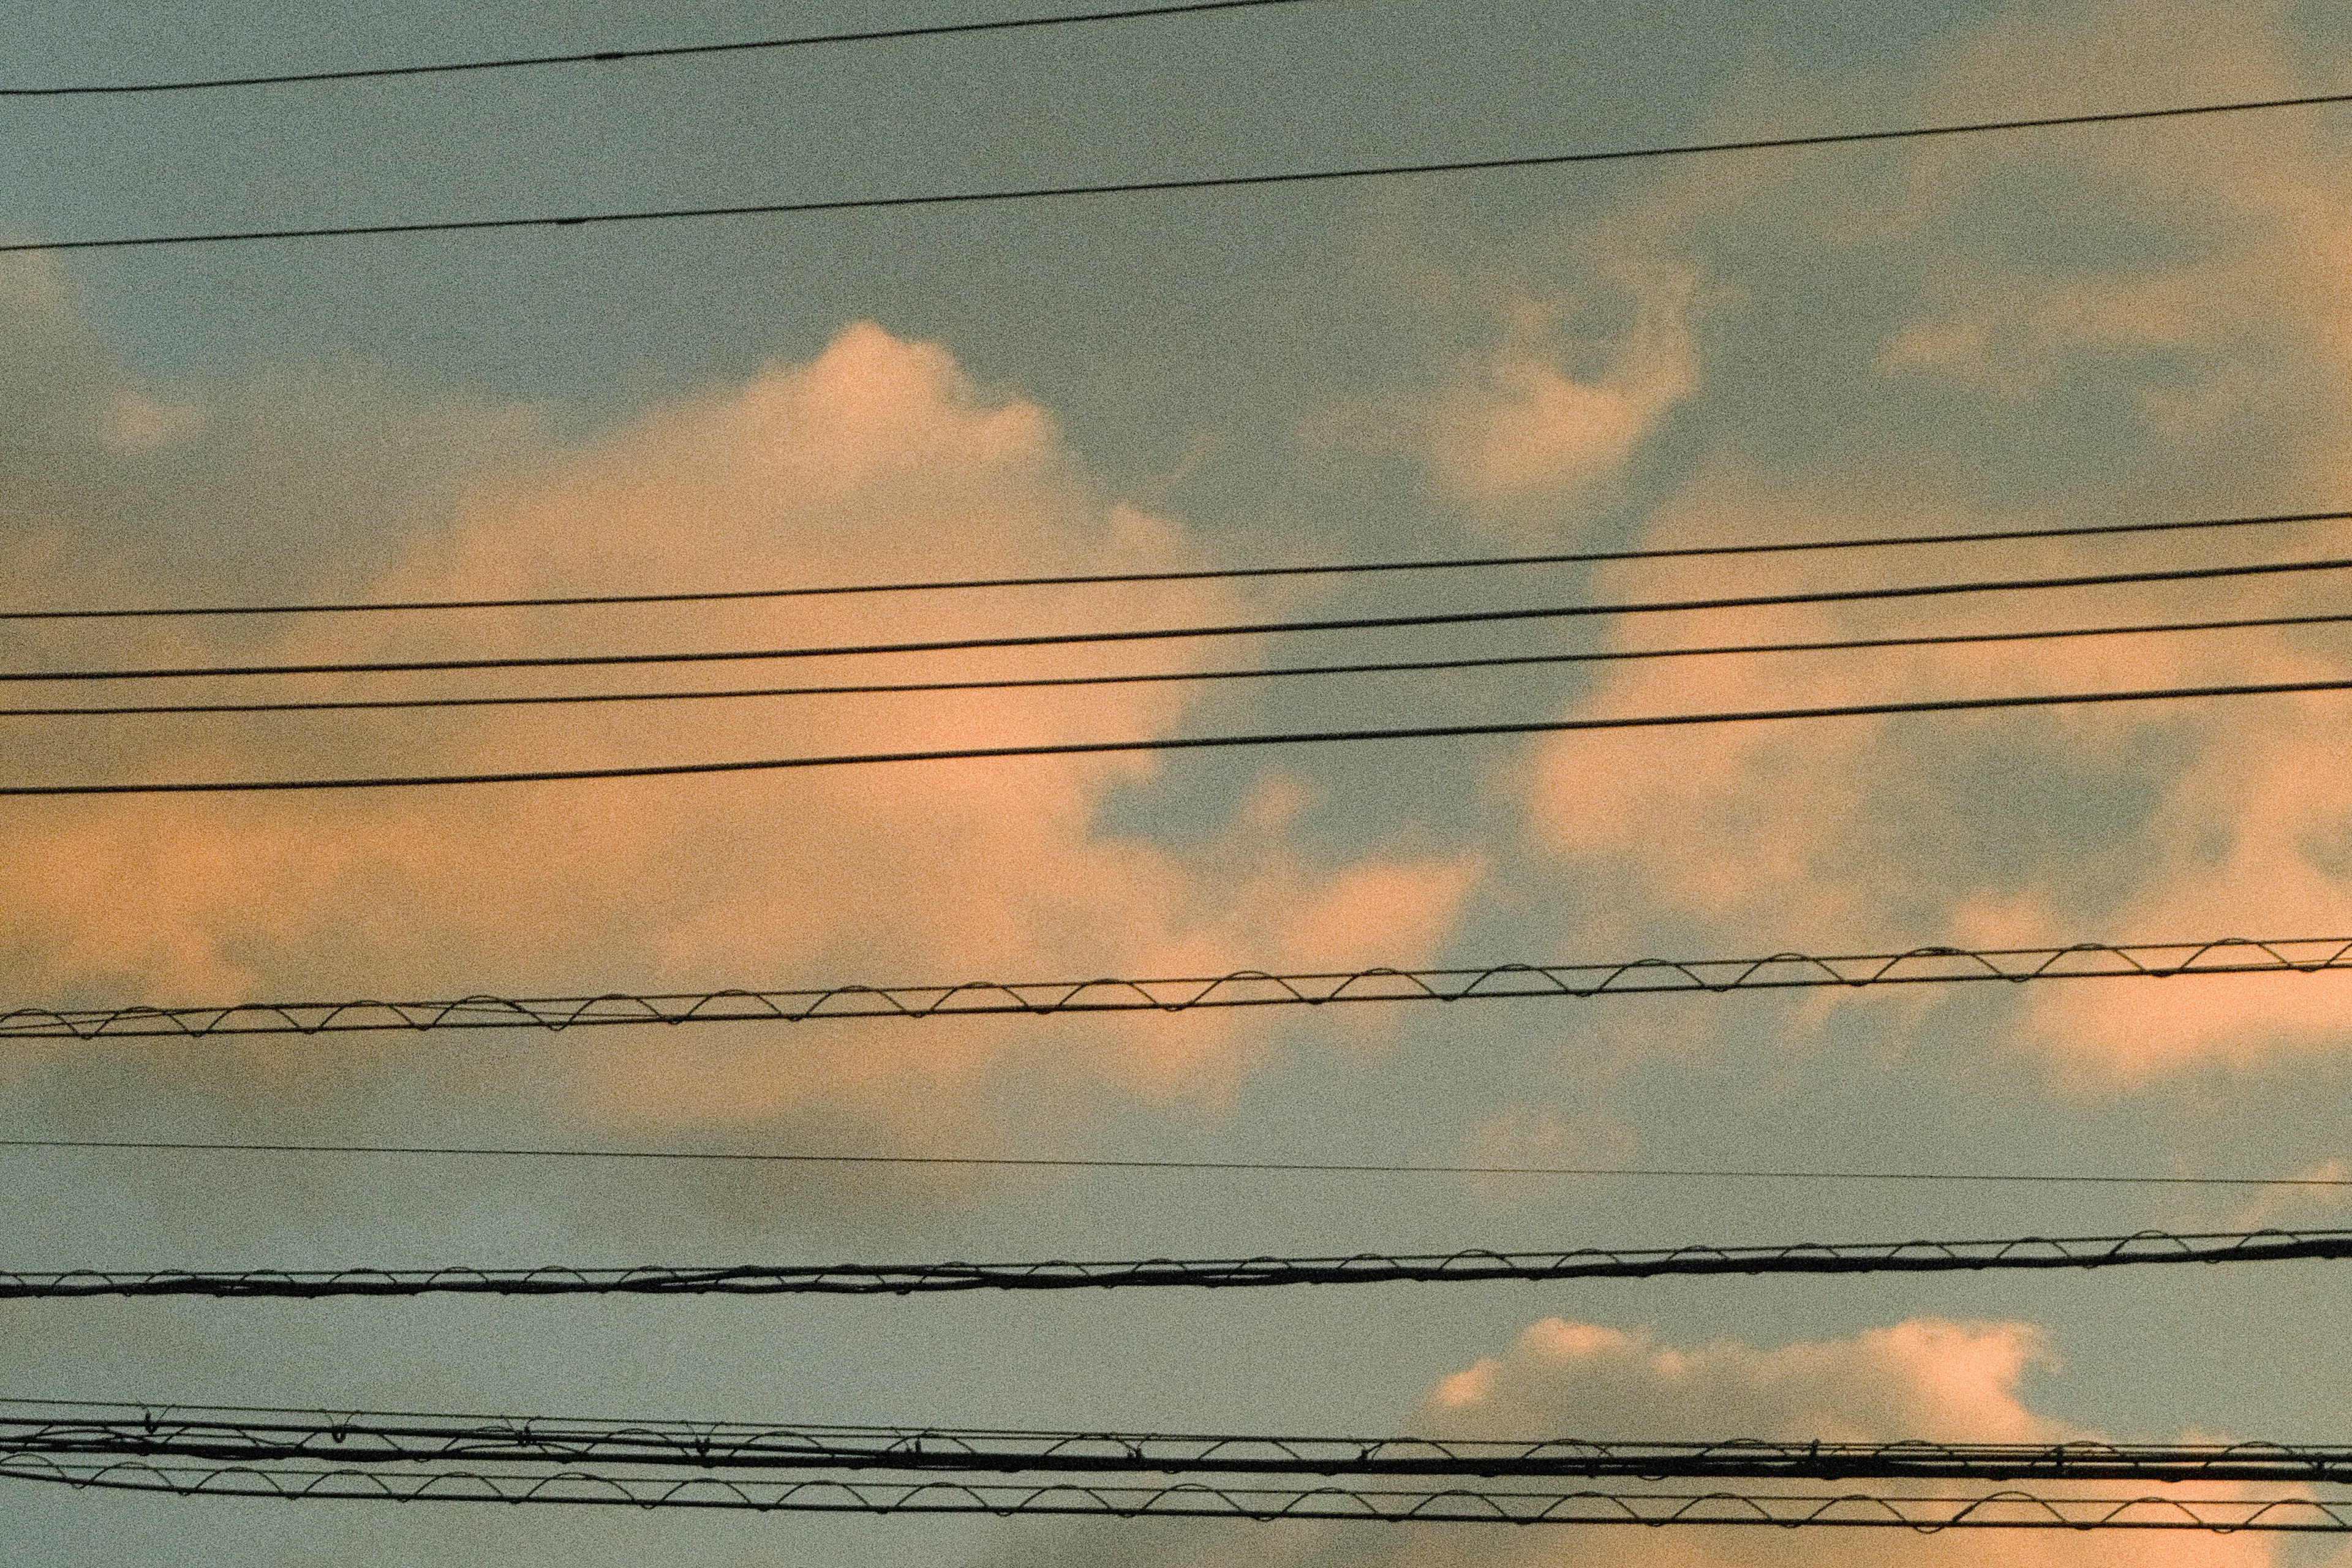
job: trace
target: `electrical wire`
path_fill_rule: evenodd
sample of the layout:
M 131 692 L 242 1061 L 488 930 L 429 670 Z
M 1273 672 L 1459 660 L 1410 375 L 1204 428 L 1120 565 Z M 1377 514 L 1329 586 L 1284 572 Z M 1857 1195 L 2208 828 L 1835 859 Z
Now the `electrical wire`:
M 547 1266 L 520 1269 L 456 1266 L 433 1268 L 0 1271 L 0 1300 L 178 1297 L 294 1300 L 478 1295 L 500 1297 L 886 1295 L 1124 1289 L 1269 1289 L 1287 1286 L 1622 1280 L 1692 1277 L 1837 1276 L 2103 1268 L 2126 1266 L 2241 1264 L 2352 1259 L 2352 1230 L 2178 1233 L 2148 1230 L 2127 1236 L 1627 1249 L 1584 1247 L 1555 1252 L 1500 1253 L 1478 1248 L 1437 1255 L 1358 1254 L 1347 1257 L 890 1264 L 660 1266 L 606 1268 Z
M 1185 1483 L 1160 1486 L 813 1479 L 770 1481 L 716 1477 L 639 1476 L 576 1470 L 508 1473 L 445 1468 L 420 1471 L 278 1465 L 157 1465 L 144 1460 L 66 1460 L 36 1455 L 0 1458 L 0 1479 L 192 1496 L 386 1501 L 482 1502 L 877 1514 L 1049 1515 L 1577 1526 L 1731 1526 L 1882 1528 L 1932 1533 L 1953 1529 L 2034 1529 L 2342 1533 L 2352 1531 L 2352 1504 L 2312 1499 L 2038 1496 L 2015 1490 L 1969 1496 L 1818 1494 L 1538 1492 L 1484 1489 L 1374 1490 L 1337 1487 L 1254 1489 Z
M 1137 1012 L 1173 1014 L 1207 1009 L 1531 999 L 1581 1000 L 1628 994 L 1704 994 L 1998 983 L 2014 985 L 2065 980 L 2179 978 L 2352 973 L 2352 937 L 2305 937 L 2020 948 L 1927 946 L 1893 952 L 1818 955 L 1785 952 L 1763 957 L 1341 971 L 1276 973 L 1253 969 L 1210 976 L 813 987 L 520 998 L 477 994 L 453 1000 L 253 1002 L 225 1005 L 61 1008 L 25 1005 L 0 1012 L 0 1040 L 317 1036 L 363 1033 L 533 1029 L 552 1033 L 585 1027 L 1001 1016 L 1043 1016 Z
M 2338 1445 L 1789 1441 L 1626 1441 L 1570 1437 L 1499 1440 L 811 1425 L 288 1409 L 14 1399 L 0 1401 L 0 1454 L 259 1463 L 323 1459 L 348 1466 L 391 1464 L 613 1464 L 738 1471 L 828 1469 L 909 1472 L 1209 1475 L 1268 1477 L 1696 1479 L 2219 1482 L 2309 1485 L 2352 1485 L 2352 1447 Z
M 1451 174 L 1522 171 L 1707 155 L 1856 145 L 2008 132 L 2186 120 L 2352 103 L 2352 91 L 2117 110 L 1983 120 L 1872 130 L 1692 142 L 1556 153 L 1421 162 L 1255 174 L 1182 176 L 976 189 L 955 192 L 686 205 L 550 215 L 388 221 L 360 224 L 297 226 L 0 243 L 0 254 L 109 250 L 340 237 L 371 237 L 580 227 L 588 226 L 978 205 L 1047 200 L 1278 187 Z
M 1465 738 L 2167 701 L 2352 691 L 2352 679 L 1904 701 L 1673 714 L 1059 742 L 605 767 L 422 774 L 0 785 L 0 798 L 305 792 L 581 782 L 712 775 L 887 764 L 1172 752 L 1245 747 Z
M 2352 613 L 2326 614 L 1960 634 L 1932 634 L 1864 638 L 1594 650 L 1547 654 L 1033 678 L 779 687 L 417 698 L 0 708 L 0 718 L 42 718 L 250 714 L 279 712 L 363 711 L 928 693 L 1448 671 L 1708 657 L 1906 648 L 2337 625 L 2352 622 Z
M 1338 617 L 747 649 L 392 660 L 0 671 L 0 682 L 64 682 L 624 667 L 919 654 L 1477 625 L 1643 614 L 1670 614 L 2208 581 L 2352 570 L 2352 558 L 2325 558 L 2214 566 L 1992 579 L 1665 600 L 1643 600 L 1389 616 Z
M 472 1158 L 975 1168 L 1013 1168 L 1153 1173 L 1223 1173 L 1853 1183 L 1971 1183 L 2243 1188 L 2352 1189 L 2352 1178 L 2302 1175 L 2270 1177 L 2095 1173 L 1765 1170 L 1606 1166 L 1587 1167 L 1227 1160 L 856 1154 L 757 1151 L 522 1147 L 467 1145 L 249 1142 L 169 1140 L 0 1138 L 0 1151 L 45 1151 Z
M 2352 520 L 2352 510 L 2335 510 L 2159 521 L 1952 531 L 1929 534 L 1835 537 L 1758 543 L 1675 546 L 1605 551 L 1265 566 L 844 584 L 761 588 L 545 596 L 93 608 L 0 609 L 0 621 L 265 616 L 635 605 L 1017 588 L 1127 584 L 1474 570 L 2101 537 L 2289 525 Z
M 561 66 L 719 56 L 857 43 L 899 41 L 1181 16 L 1308 3 L 1305 0 L 1190 0 L 1186 3 L 1096 10 L 1079 13 L 801 35 L 709 44 L 678 45 L 488 58 L 457 62 L 257 74 L 115 84 L 0 87 L 0 100 L 163 94 L 204 90 L 437 76 Z

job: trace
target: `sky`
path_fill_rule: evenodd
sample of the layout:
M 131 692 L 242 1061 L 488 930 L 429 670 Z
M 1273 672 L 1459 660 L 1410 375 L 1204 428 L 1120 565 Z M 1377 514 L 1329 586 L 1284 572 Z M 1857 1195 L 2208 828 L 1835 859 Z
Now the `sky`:
M 1320 186 L 605 227 L 0 257 L 0 602 L 30 606 L 539 595 L 1248 565 L 2133 522 L 2352 505 L 2352 110 L 2326 109 L 2137 126 Z M 2352 699 L 2316 696 L 398 793 L 0 800 L 0 1008 L 1070 977 L 2340 934 L 2352 928 Z M 0 1062 L 0 1137 L 609 1146 L 1119 1159 L 2346 1176 L 2352 1053 L 2340 975 L 2087 985 L 580 1034 L 14 1046 Z M 148 98 L 0 101 L 0 232 L 10 240 L 707 204 L 1492 156 L 2340 90 L 2352 66 L 2352 12 L 2330 4 L 1949 4 L 1325 0 L 1297 6 L 886 45 Z M 2340 1441 L 2352 1347 L 2328 1263 L 2235 1269 L 856 1300 L 89 1302 L 0 1304 L 0 1393 L 25 1397 L 847 1423 L 1519 1436 Z M 2332 1190 L 632 1164 L 0 1150 L 9 1268 L 1052 1258 L 1769 1243 L 2344 1224 Z M 2347 634 L 2320 627 L 2179 637 L 1063 690 L 204 719 L 1 719 L 9 784 L 543 767 L 2352 677 Z M 16 1485 L 0 1563 L 741 1568 L 2023 1564 L 2352 1563 L 2249 1537 L 1912 1539 L 752 1517 L 245 1503 L 81 1495 Z M 6 669 L 742 647 L 1791 592 L 1979 576 L 2125 572 L 2336 554 L 2344 526 L 1422 575 L 472 615 L 7 625 Z M 703 41 L 1013 13 L 940 0 L 779 6 L 95 1 L 0 15 L 7 82 L 32 86 Z M 2325 573 L 2093 591 L 860 662 L 879 679 L 1152 670 L 2335 612 L 2342 587 Z M 256 698 L 580 689 L 596 676 L 527 674 L 216 682 Z

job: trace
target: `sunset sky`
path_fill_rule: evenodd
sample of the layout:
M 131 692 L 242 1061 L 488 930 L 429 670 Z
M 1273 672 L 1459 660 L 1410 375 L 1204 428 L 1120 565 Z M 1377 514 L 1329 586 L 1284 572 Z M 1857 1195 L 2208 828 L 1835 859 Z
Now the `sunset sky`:
M 731 220 L 0 256 L 0 608 L 513 596 L 1223 567 L 2040 528 L 2352 508 L 2352 109 L 2326 108 L 2114 127 L 1412 179 Z M 2326 694 L 1802 722 L 368 793 L 0 798 L 0 1007 L 555 994 L 2352 934 L 2352 697 Z M 12 1043 L 0 1064 L 0 1138 L 694 1149 L 1088 1159 L 2352 1178 L 2352 977 L 2324 975 L 1321 1010 L 216 1042 Z M 248 90 L 0 101 L 0 242 L 611 210 L 1468 159 L 2352 89 L 2352 6 L 2311 1 L 1883 4 L 1883 0 L 1323 0 L 1315 4 L 929 40 Z M 2352 1441 L 2343 1267 L 859 1300 L 0 1303 L 0 1394 L 16 1397 L 971 1426 L 1598 1436 Z M 1029 1259 L 1868 1240 L 2347 1224 L 2352 1190 L 541 1162 L 0 1149 L 5 1269 Z M 0 719 L 0 784 L 455 773 L 2352 678 L 2352 630 L 2326 626 L 2180 636 L 1054 690 L 199 718 Z M 0 1482 L 0 1564 L 282 1567 L 1060 1568 L 2352 1564 L 2257 1538 L 1646 1533 L 773 1517 L 152 1500 Z M 2352 555 L 2344 524 L 1445 574 L 434 615 L 0 624 L 5 670 L 748 647 L 1778 593 Z M 2340 573 L 2069 592 L 677 670 L 7 685 L 5 704 L 395 696 L 1170 670 L 2341 612 Z M 273 0 L 89 0 L 0 15 L 0 87 L 121 81 L 693 42 L 1081 9 L 1066 0 L 311 5 Z

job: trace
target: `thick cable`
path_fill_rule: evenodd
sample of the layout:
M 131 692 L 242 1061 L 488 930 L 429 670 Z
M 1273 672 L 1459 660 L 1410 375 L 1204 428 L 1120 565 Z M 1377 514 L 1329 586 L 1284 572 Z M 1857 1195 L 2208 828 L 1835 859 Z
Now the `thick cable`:
M 1484 173 L 1501 173 L 1706 155 L 1822 148 L 2053 129 L 2107 126 L 2352 104 L 2352 91 L 2143 109 L 1984 120 L 1873 130 L 1690 142 L 1582 152 L 1351 166 L 1259 174 L 1201 175 L 975 189 L 956 192 L 687 205 L 533 216 L 389 221 L 362 224 L 296 226 L 0 243 L 0 254 L 109 250 L 342 237 L 378 237 L 562 228 L 697 219 L 723 219 L 976 205 L 1092 197 L 1192 193 Z
M 455 658 L 0 671 L 0 682 L 66 682 L 656 666 L 992 650 L 1476 625 L 1650 614 L 1673 614 L 2221 580 L 2352 570 L 2352 557 L 2147 571 L 1993 579 L 1684 599 L 1622 601 L 1391 616 L 1336 617 L 747 649 Z
M 990 20 L 832 32 L 724 42 L 497 57 L 454 62 L 268 73 L 127 83 L 0 88 L 0 100 L 163 94 L 206 90 L 438 76 L 583 64 L 603 64 L 780 51 L 814 47 L 911 40 L 1191 15 L 1309 3 L 1306 0 L 1189 0 L 1183 3 Z
M 1928 946 L 1891 952 L 1820 955 L 1783 952 L 1762 957 L 1307 972 L 1240 971 L 1212 976 L 873 985 L 528 997 L 480 995 L 431 1001 L 261 1001 L 230 1005 L 68 1008 L 22 1005 L 0 1013 L 0 1040 L 308 1036 L 446 1030 L 566 1030 L 593 1027 L 1062 1015 L 1517 999 L 1579 1000 L 1629 994 L 1720 994 L 1902 985 L 2352 973 L 2352 937 L 2302 937 L 2021 948 Z
M 509 1473 L 443 1468 L 422 1472 L 330 1467 L 161 1465 L 143 1460 L 68 1460 L 34 1455 L 0 1459 L 0 1478 L 193 1497 L 263 1497 L 281 1500 L 522 1503 L 766 1511 L 1088 1516 L 1579 1526 L 1678 1525 L 1880 1528 L 1934 1533 L 1951 1529 L 2039 1529 L 2341 1534 L 2352 1531 L 2352 1504 L 2309 1499 L 2039 1496 L 2011 1489 L 1979 1495 L 1919 1495 L 1501 1491 L 1490 1489 L 1381 1490 L 1328 1486 L 1303 1489 L 1213 1487 L 1192 1482 L 1161 1486 L 817 1479 L 767 1481 L 716 1477 L 639 1476 L 576 1470 Z
M 2352 613 L 2327 614 L 1978 633 L 1598 650 L 1531 655 L 1126 673 L 1084 676 L 753 688 L 417 698 L 0 708 L 0 718 L 67 718 L 393 710 L 904 694 L 1370 675 L 1714 657 L 1892 649 L 2338 625 L 2352 622 Z
M 548 1160 L 1078 1170 L 1105 1172 L 1348 1174 L 1849 1183 L 1971 1183 L 2242 1188 L 2335 1189 L 2352 1187 L 2352 1178 L 2302 1175 L 2271 1177 L 2121 1174 L 2100 1173 L 2017 1173 L 1497 1165 L 1228 1160 L 858 1154 L 756 1151 L 227 1142 L 177 1140 L 0 1138 L 0 1151 L 37 1151 Z
M 748 773 L 854 766 L 1171 752 L 1246 747 L 1486 737 L 1815 720 L 2326 693 L 2352 690 L 2352 679 L 1906 701 L 1637 716 L 1136 739 L 1107 742 L 1064 742 L 591 768 L 227 780 L 0 785 L 0 798 L 309 792 L 601 781 Z
M 1245 567 L 862 583 L 740 589 L 539 596 L 89 608 L 0 608 L 0 621 L 265 616 L 635 605 L 1062 586 L 1108 585 L 1471 570 L 2101 537 L 2340 521 L 2352 518 L 2352 510 L 2335 510 L 2160 521 L 1953 531 L 1929 534 L 1850 536 L 1759 543 L 1671 546 L 1623 550 Z

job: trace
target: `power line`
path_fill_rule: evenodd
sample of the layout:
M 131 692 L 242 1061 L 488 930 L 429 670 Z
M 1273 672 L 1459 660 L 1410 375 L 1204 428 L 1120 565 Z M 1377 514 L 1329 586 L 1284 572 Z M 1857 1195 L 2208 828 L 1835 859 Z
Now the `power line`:
M 2161 521 L 1957 531 L 1928 534 L 1835 537 L 1749 544 L 1720 544 L 1587 552 L 1182 570 L 908 581 L 699 591 L 512 597 L 226 605 L 197 606 L 0 609 L 0 620 L 91 619 L 263 616 L 634 605 L 1015 588 L 1125 584 L 1469 570 L 2099 537 L 2284 525 L 2352 520 L 2352 510 L 2338 510 Z
M 1585 1247 L 1556 1252 L 1502 1253 L 1478 1249 L 1435 1255 L 967 1263 L 785 1265 L 681 1267 L 282 1270 L 278 1269 L 36 1272 L 0 1269 L 0 1300 L 191 1297 L 226 1299 L 408 1298 L 448 1294 L 512 1297 L 842 1295 L 857 1296 L 1116 1289 L 1260 1289 L 1304 1285 L 1520 1282 L 1736 1276 L 1904 1274 L 2103 1268 L 2115 1267 L 2352 1259 L 2352 1230 L 2173 1233 L 2150 1230 L 2128 1236 L 1627 1249 Z
M 2146 571 L 1994 579 L 1685 599 L 1622 601 L 1529 607 L 1014 635 L 994 637 L 725 650 L 207 666 L 152 667 L 0 672 L 0 682 L 52 682 L 278 676 L 445 672 L 500 669 L 629 667 L 919 654 L 1459 626 L 1662 613 L 1685 613 L 2245 578 L 2352 570 L 2351 557 Z
M 310 1036 L 438 1030 L 562 1030 L 604 1026 L 1063 1015 L 1517 999 L 1580 1000 L 1627 994 L 1717 994 L 1901 985 L 2301 974 L 2352 972 L 2352 937 L 2303 937 L 2021 948 L 1927 946 L 1893 952 L 1818 955 L 1785 952 L 1762 957 L 1277 973 L 1248 970 L 1211 976 L 810 987 L 517 998 L 482 994 L 432 1001 L 284 1001 L 193 1006 L 131 1005 L 79 1009 L 19 1006 L 0 1013 L 0 1040 Z
M 1175 1159 L 857 1154 L 753 1151 L 214 1142 L 202 1141 L 0 1138 L 0 1150 L 520 1159 L 980 1168 L 1000 1167 L 1148 1173 L 1219 1173 L 1874 1183 L 1971 1183 L 2242 1188 L 2335 1189 L 2352 1187 L 2352 1178 L 2310 1176 L 2211 1176 L 2095 1173 L 1767 1170 L 1608 1166 L 1544 1166 Z
M 748 773 L 849 766 L 1186 751 L 1244 747 L 1482 737 L 2217 699 L 2352 691 L 2352 679 L 1888 702 L 1656 715 L 1137 739 L 1106 742 L 1062 742 L 608 767 L 428 774 L 394 774 L 204 781 L 0 785 L 0 798 L 268 793 L 530 784 Z
M 2352 1484 L 2352 1447 L 2337 1445 L 1769 1441 L 1626 1441 L 1574 1437 L 1501 1440 L 850 1426 L 598 1419 L 7 1399 L 0 1402 L 0 1453 L 86 1459 L 101 1457 L 258 1463 L 323 1459 L 339 1464 L 608 1464 L 734 1471 L 830 1469 L 912 1472 L 1209 1475 L 1274 1477 L 1648 1479 L 2074 1481 Z
M 1203 175 L 979 189 L 957 192 L 624 209 L 557 215 L 389 221 L 365 224 L 293 226 L 0 244 L 0 254 L 122 249 L 337 237 L 366 237 L 560 228 L 693 219 L 736 218 L 1002 204 L 1029 201 L 1274 187 L 1447 174 L 1508 172 L 1716 154 L 1803 149 L 2052 129 L 2106 126 L 2352 103 L 2352 93 L 2330 93 L 2121 110 L 1986 120 L 1874 130 L 1658 144 L 1608 150 L 1343 167 L 1262 174 Z
M 716 56 L 869 42 L 900 41 L 1180 16 L 1307 3 L 1303 0 L 1192 0 L 1189 3 L 1097 10 L 1082 13 L 803 35 L 728 42 L 498 57 L 455 62 L 158 80 L 133 83 L 0 88 L 0 99 L 32 100 L 101 96 L 123 96 L 446 75 L 582 64 L 600 64 Z
M 159 1465 L 142 1460 L 66 1460 L 34 1455 L 0 1458 L 0 1478 L 193 1497 L 269 1497 L 281 1500 L 525 1503 L 766 1511 L 1095 1516 L 1580 1526 L 1680 1525 L 1881 1528 L 1931 1533 L 1952 1529 L 2037 1529 L 2342 1533 L 2352 1531 L 2352 1504 L 2309 1499 L 2038 1496 L 2014 1490 L 1970 1496 L 1502 1491 L 1490 1489 L 1375 1490 L 1331 1486 L 1299 1489 L 1213 1487 L 1192 1482 L 1160 1486 L 813 1479 L 780 1481 L 714 1477 L 639 1476 L 577 1471 L 508 1473 L 442 1468 L 425 1472 L 288 1466 Z
M 47 718 L 246 714 L 279 712 L 364 711 L 955 692 L 1444 671 L 1706 657 L 1889 649 L 2336 625 L 2352 622 L 2352 613 L 2328 614 L 1959 634 L 1935 634 L 1864 638 L 1596 650 L 1530 655 L 1144 672 L 1083 676 L 698 689 L 674 689 L 453 697 L 0 708 L 0 718 Z

